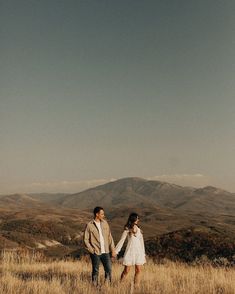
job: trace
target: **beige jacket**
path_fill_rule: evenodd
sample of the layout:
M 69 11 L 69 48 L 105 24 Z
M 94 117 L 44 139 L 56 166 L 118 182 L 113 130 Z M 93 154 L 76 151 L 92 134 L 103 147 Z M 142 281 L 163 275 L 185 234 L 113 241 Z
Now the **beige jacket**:
M 84 241 L 85 247 L 90 253 L 100 255 L 101 253 L 101 248 L 100 243 L 99 232 L 94 220 L 91 220 L 87 225 L 85 229 L 84 236 Z M 102 220 L 101 223 L 101 227 L 104 239 L 105 252 L 107 253 L 115 251 L 115 247 L 113 239 L 111 233 L 110 228 L 107 222 L 108 221 Z

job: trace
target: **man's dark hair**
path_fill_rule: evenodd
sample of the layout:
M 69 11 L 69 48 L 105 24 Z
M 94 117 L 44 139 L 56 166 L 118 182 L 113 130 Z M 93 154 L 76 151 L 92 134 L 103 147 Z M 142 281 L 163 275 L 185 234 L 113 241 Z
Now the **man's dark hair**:
M 98 213 L 102 210 L 105 210 L 101 207 L 95 207 L 93 211 L 94 215 L 94 217 L 96 217 L 96 213 Z

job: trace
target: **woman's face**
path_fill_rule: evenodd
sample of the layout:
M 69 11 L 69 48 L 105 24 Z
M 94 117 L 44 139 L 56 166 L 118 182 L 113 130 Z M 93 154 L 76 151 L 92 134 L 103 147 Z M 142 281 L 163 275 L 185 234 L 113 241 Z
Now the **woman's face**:
M 137 225 L 139 221 L 139 217 L 137 217 L 136 221 L 134 223 Z

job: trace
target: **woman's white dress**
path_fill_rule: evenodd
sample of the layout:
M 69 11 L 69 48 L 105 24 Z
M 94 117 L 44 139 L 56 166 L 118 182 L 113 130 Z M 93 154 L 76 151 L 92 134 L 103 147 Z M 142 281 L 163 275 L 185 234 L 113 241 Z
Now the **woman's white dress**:
M 127 236 L 128 236 L 128 241 L 123 260 L 123 265 L 129 266 L 134 265 L 142 265 L 147 262 L 146 261 L 145 254 L 145 250 L 143 236 L 140 229 L 137 226 L 137 230 L 135 234 L 131 234 L 130 235 L 129 230 L 124 230 L 124 231 L 119 242 L 118 243 L 115 248 L 116 253 L 118 254 L 122 247 Z

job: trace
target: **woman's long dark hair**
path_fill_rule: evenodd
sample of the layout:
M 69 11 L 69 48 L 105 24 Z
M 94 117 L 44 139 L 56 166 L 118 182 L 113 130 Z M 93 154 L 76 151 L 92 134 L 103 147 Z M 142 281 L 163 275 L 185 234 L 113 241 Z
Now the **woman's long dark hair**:
M 134 231 L 134 226 L 136 221 L 139 217 L 137 213 L 131 213 L 128 218 L 126 225 L 124 227 L 125 230 L 129 230 L 130 234 L 135 234 Z

